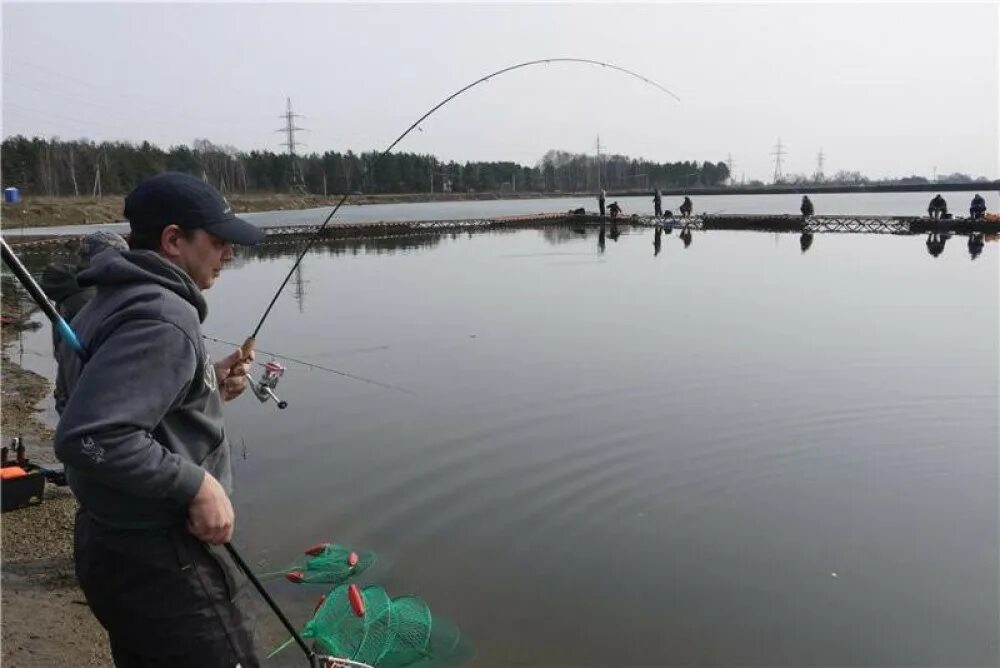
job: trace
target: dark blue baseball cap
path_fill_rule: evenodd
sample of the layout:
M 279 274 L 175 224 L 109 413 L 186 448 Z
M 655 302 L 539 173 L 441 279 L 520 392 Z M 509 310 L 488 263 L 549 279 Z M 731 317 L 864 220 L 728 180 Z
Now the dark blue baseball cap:
M 258 228 L 233 214 L 230 205 L 217 189 L 205 181 L 190 175 L 177 172 L 165 172 L 146 179 L 126 196 L 124 215 L 129 221 L 132 230 L 154 230 L 173 223 L 184 229 L 202 229 L 222 239 L 241 245 L 255 245 L 264 239 L 264 233 Z

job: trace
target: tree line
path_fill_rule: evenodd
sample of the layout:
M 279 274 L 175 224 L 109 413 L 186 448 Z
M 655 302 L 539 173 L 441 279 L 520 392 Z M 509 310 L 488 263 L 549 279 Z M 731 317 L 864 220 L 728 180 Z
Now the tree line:
M 348 193 L 377 194 L 458 192 L 518 192 L 559 193 L 609 191 L 649 191 L 653 189 L 715 187 L 731 184 L 730 172 L 725 162 L 657 162 L 620 155 L 597 156 L 550 150 L 532 167 L 506 161 L 444 162 L 431 155 L 392 152 L 376 164 L 377 152 L 330 151 L 299 156 L 256 150 L 248 152 L 197 138 L 191 146 L 179 145 L 164 150 L 148 142 L 137 143 L 121 142 L 66 141 L 17 135 L 3 140 L 0 150 L 0 177 L 3 187 L 16 186 L 29 195 L 68 196 L 94 196 L 128 193 L 143 178 L 166 170 L 179 171 L 202 177 L 226 193 L 272 193 L 295 192 L 328 195 Z M 827 178 L 792 175 L 783 181 L 786 185 L 814 183 L 845 185 L 875 183 L 857 172 L 843 171 Z M 913 176 L 878 183 L 916 183 L 927 179 Z M 957 182 L 986 181 L 955 173 L 948 178 Z M 764 185 L 757 180 L 747 185 Z
M 67 141 L 17 135 L 3 140 L 0 167 L 3 187 L 16 186 L 29 195 L 66 196 L 94 196 L 126 193 L 145 177 L 168 169 L 201 176 L 224 192 L 257 193 L 303 192 L 314 194 L 371 193 L 488 192 L 591 192 L 602 188 L 612 191 L 724 184 L 729 176 L 725 163 L 697 162 L 657 163 L 621 155 L 596 156 L 549 150 L 534 167 L 507 161 L 454 162 L 416 153 L 390 153 L 374 165 L 378 152 L 326 152 L 298 156 L 257 150 L 247 152 L 201 139 L 164 150 L 150 143 Z

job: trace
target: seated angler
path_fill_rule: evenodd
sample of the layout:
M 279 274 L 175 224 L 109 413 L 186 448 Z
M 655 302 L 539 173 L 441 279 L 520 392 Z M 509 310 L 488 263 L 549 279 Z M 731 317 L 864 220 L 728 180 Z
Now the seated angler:
M 982 219 L 985 215 L 986 211 L 986 203 L 984 198 L 977 193 L 972 200 L 970 207 L 970 218 L 974 220 Z
M 682 217 L 686 217 L 690 216 L 693 210 L 693 204 L 689 197 L 685 196 L 683 201 L 679 208 Z
M 928 208 L 928 213 L 931 218 L 936 220 L 942 218 L 947 212 L 947 204 L 943 197 L 938 193 L 930 202 Z

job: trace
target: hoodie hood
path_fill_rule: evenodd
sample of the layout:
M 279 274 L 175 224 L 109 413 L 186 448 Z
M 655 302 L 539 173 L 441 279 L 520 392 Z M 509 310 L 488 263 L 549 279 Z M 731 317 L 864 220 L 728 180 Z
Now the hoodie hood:
M 201 291 L 183 269 L 171 262 L 154 251 L 146 250 L 125 251 L 109 248 L 95 256 L 90 267 L 82 272 L 77 277 L 78 284 L 83 287 L 92 286 L 118 286 L 140 283 L 155 283 L 175 293 L 196 308 L 200 322 L 204 322 L 207 315 L 207 305 Z
M 59 303 L 83 291 L 77 282 L 77 267 L 67 264 L 53 264 L 45 267 L 40 281 L 40 285 L 47 296 L 54 302 Z

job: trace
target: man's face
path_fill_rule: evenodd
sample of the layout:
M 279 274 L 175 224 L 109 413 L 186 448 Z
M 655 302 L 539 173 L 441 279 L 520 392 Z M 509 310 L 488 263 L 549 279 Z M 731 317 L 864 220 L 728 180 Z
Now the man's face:
M 224 267 L 233 258 L 233 247 L 231 242 L 222 239 L 202 229 L 196 229 L 189 238 L 179 237 L 176 241 L 176 256 L 174 260 L 192 279 L 200 289 L 205 290 L 212 286 Z

